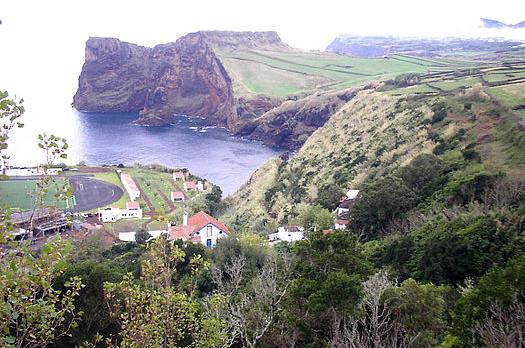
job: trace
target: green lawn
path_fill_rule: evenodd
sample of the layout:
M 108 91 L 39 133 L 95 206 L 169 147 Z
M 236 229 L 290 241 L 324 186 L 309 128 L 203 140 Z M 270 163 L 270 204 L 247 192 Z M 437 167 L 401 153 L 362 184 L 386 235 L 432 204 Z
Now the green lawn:
M 33 208 L 35 193 L 37 189 L 37 180 L 8 180 L 6 181 L 0 181 L 0 205 L 23 210 L 28 210 Z M 69 199 L 67 203 L 63 201 L 58 201 L 55 196 L 60 188 L 65 184 L 64 179 L 57 179 L 57 183 L 50 183 L 49 190 L 45 200 L 44 205 L 49 206 L 56 206 L 62 209 L 73 205 L 73 200 Z

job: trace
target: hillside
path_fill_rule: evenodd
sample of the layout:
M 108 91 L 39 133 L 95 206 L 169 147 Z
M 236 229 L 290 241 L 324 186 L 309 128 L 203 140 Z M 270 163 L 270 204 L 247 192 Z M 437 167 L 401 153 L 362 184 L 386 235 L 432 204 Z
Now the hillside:
M 427 95 L 382 93 L 374 91 L 362 91 L 333 115 L 323 127 L 314 132 L 296 155 L 287 162 L 280 159 L 271 161 L 256 172 L 247 184 L 228 200 L 230 208 L 222 218 L 239 228 L 260 231 L 271 231 L 279 224 L 292 223 L 304 204 L 321 203 L 319 199 L 320 193 L 333 189 L 342 193 L 351 188 L 358 190 L 367 179 L 385 175 L 408 163 L 420 154 L 433 152 L 441 156 L 450 156 L 453 151 L 469 149 L 479 154 L 480 160 L 488 171 L 495 172 L 502 171 L 523 173 L 525 162 L 523 148 L 525 148 L 523 118 L 512 106 L 490 97 L 491 90 L 477 86 L 461 91 L 455 91 L 440 95 L 432 94 Z
M 388 79 L 403 73 L 434 73 L 474 67 L 481 63 L 463 59 L 433 60 L 394 55 L 376 58 L 357 58 L 330 52 L 308 52 L 292 48 L 282 42 L 276 32 L 246 32 L 202 31 L 183 36 L 175 42 L 147 48 L 113 38 L 90 38 L 86 44 L 86 59 L 79 78 L 79 85 L 72 104 L 78 110 L 92 112 L 139 112 L 139 117 L 136 123 L 144 125 L 171 125 L 175 114 L 204 117 L 210 125 L 224 126 L 236 134 L 264 141 L 268 144 L 296 149 L 302 144 L 309 134 L 324 123 L 340 105 L 326 107 L 327 100 L 332 100 L 334 94 L 352 87 L 364 86 L 372 81 Z M 287 125 L 282 133 L 277 129 L 282 125 Z M 302 108 L 303 103 L 309 105 L 307 109 Z M 307 115 L 303 114 L 309 110 L 313 111 Z M 296 134 L 301 140 L 294 140 Z

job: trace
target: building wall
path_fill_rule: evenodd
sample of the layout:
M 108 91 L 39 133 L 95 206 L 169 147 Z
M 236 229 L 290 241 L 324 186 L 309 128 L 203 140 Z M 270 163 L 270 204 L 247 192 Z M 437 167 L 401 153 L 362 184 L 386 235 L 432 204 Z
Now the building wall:
M 209 224 L 203 228 L 199 231 L 195 233 L 195 235 L 200 237 L 200 241 L 204 246 L 209 247 L 209 246 L 206 240 L 211 239 L 211 247 L 213 248 L 216 244 L 218 240 L 227 236 L 226 232 L 221 232 L 215 225 Z M 208 235 L 207 230 L 207 226 L 211 226 L 211 236 Z

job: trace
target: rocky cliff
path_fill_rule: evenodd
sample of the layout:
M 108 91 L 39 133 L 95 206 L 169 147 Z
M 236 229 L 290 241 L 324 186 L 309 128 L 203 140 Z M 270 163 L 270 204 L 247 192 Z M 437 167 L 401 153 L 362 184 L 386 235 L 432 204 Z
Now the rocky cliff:
M 237 77 L 235 71 L 226 70 L 218 52 L 277 52 L 288 54 L 295 51 L 281 41 L 276 32 L 255 32 L 203 31 L 186 35 L 175 42 L 148 48 L 124 42 L 114 38 L 90 38 L 86 44 L 85 61 L 79 80 L 79 85 L 72 104 L 78 110 L 93 112 L 139 112 L 139 118 L 134 122 L 145 125 L 166 125 L 172 123 L 174 114 L 205 117 L 210 124 L 224 126 L 236 134 L 263 141 L 268 145 L 293 149 L 299 148 L 313 131 L 324 124 L 335 111 L 353 96 L 354 91 L 343 91 L 320 94 L 316 93 L 300 100 L 291 100 L 262 93 L 242 93 L 234 89 L 232 77 Z M 256 69 L 261 78 L 265 75 Z
M 316 94 L 297 100 L 289 100 L 284 102 L 280 105 L 268 111 L 258 118 L 243 124 L 237 131 L 237 135 L 248 136 L 253 139 L 262 141 L 269 146 L 288 148 L 294 150 L 299 149 L 302 145 L 314 131 L 325 124 L 331 116 L 341 108 L 346 103 L 356 95 L 358 89 L 348 89 L 346 90 L 322 94 Z
M 241 47 L 246 48 L 266 48 L 270 46 L 286 49 L 288 46 L 283 43 L 275 32 L 198 32 L 184 36 L 175 42 L 148 48 L 120 41 L 114 38 L 90 38 L 86 44 L 85 62 L 79 80 L 79 85 L 72 104 L 77 110 L 96 112 L 140 112 L 139 124 L 157 125 L 170 124 L 172 115 L 177 114 L 207 117 L 211 123 L 233 128 L 236 122 L 237 114 L 231 79 L 214 52 L 214 47 L 229 48 Z M 262 106 L 273 107 L 276 103 L 262 103 Z M 267 110 L 257 110 L 259 114 Z

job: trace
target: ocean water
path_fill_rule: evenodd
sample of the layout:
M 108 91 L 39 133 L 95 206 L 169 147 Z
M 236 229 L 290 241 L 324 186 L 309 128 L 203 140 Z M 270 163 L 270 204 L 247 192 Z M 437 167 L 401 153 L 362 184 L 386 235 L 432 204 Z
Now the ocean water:
M 72 165 L 84 160 L 88 165 L 119 164 L 132 165 L 137 163 L 144 164 L 160 164 L 176 168 L 188 168 L 191 173 L 205 178 L 220 186 L 224 197 L 233 193 L 247 180 L 253 171 L 267 160 L 280 154 L 282 150 L 270 148 L 260 143 L 232 136 L 225 129 L 207 125 L 203 119 L 178 116 L 173 125 L 162 127 L 137 126 L 131 123 L 138 117 L 136 113 L 83 113 L 71 108 L 64 108 L 56 110 L 48 109 L 45 118 L 39 117 L 37 112 L 29 112 L 28 127 L 15 131 L 9 148 L 12 158 L 11 165 L 35 165 L 43 161 L 44 155 L 37 147 L 36 136 L 42 131 L 67 138 L 69 146 L 67 163 Z

